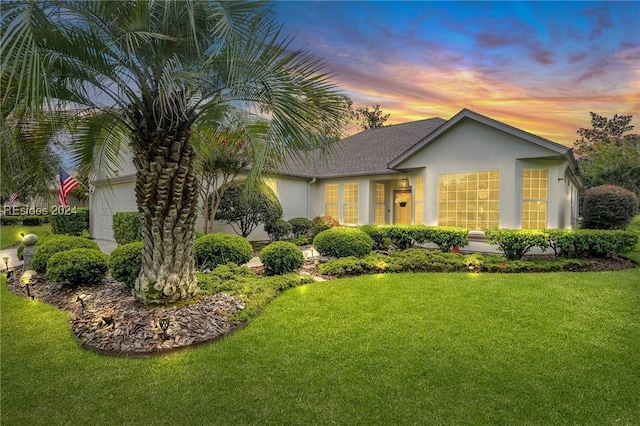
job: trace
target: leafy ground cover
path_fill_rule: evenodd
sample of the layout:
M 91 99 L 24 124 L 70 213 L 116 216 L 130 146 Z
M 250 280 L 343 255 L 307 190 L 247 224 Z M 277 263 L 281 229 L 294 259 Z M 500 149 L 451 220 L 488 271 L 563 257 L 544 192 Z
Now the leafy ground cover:
M 67 315 L 50 306 L 9 294 L 3 281 L 1 287 L 1 408 L 3 424 L 335 424 L 636 424 L 640 416 L 640 268 L 610 272 L 520 274 L 512 275 L 458 273 L 381 274 L 309 284 L 290 289 L 270 303 L 247 328 L 217 343 L 157 358 L 133 359 L 106 357 L 80 350 L 69 331 Z
M 5 249 L 16 246 L 19 244 L 22 239 L 21 233 L 28 234 L 30 233 L 35 234 L 41 239 L 46 237 L 52 235 L 51 226 L 50 224 L 43 224 L 45 225 L 34 226 L 12 225 L 4 225 L 0 226 L 0 249 Z

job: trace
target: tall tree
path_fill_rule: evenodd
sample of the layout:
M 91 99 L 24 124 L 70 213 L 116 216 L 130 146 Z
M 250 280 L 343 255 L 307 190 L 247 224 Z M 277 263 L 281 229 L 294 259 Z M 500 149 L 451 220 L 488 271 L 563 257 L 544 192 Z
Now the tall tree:
M 370 110 L 368 106 L 357 108 L 355 112 L 356 120 L 358 123 L 364 130 L 383 126 L 390 116 L 390 114 L 383 114 L 382 110 L 380 109 L 380 105 L 373 105 Z
M 194 149 L 190 140 L 194 126 L 219 115 L 219 109 L 231 104 L 270 120 L 269 134 L 253 159 L 252 170 L 257 171 L 274 152 L 299 157 L 319 147 L 326 147 L 338 131 L 335 127 L 345 111 L 343 99 L 323 69 L 323 62 L 306 51 L 292 49 L 290 38 L 282 38 L 268 4 L 250 1 L 79 1 L 71 0 L 54 0 L 43 2 L 33 0 L 3 5 L 1 49 L 3 96 L 12 102 L 25 105 L 25 114 L 37 122 L 52 111 L 73 108 L 75 137 L 71 146 L 73 160 L 85 166 L 94 165 L 94 172 L 105 173 L 117 159 L 120 148 L 129 144 L 136 169 L 135 197 L 141 218 L 141 234 L 144 245 L 142 265 L 133 293 L 143 303 L 165 303 L 193 297 L 199 289 L 194 273 L 194 226 L 198 209 L 198 180 L 194 171 Z
M 592 187 L 607 184 L 623 187 L 635 193 L 640 197 L 640 135 L 630 133 L 634 128 L 631 115 L 615 115 L 610 119 L 591 112 L 591 119 L 592 129 L 581 128 L 577 131 L 581 138 L 576 141 L 575 148 L 576 153 L 580 154 L 579 161 L 580 170 L 587 187 Z

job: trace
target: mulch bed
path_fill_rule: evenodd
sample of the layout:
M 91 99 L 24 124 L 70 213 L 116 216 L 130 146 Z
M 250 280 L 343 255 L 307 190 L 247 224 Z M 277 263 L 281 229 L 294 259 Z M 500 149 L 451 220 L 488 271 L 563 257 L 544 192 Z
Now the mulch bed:
M 181 307 L 173 306 L 165 307 L 161 306 L 149 308 L 136 301 L 126 286 L 108 277 L 103 285 L 74 288 L 69 288 L 46 280 L 40 274 L 33 278 L 28 290 L 35 299 L 52 305 L 70 314 L 70 322 L 73 333 L 82 347 L 104 354 L 123 356 L 145 356 L 168 353 L 180 348 L 202 344 L 216 340 L 241 328 L 246 324 L 229 319 L 239 310 L 244 309 L 243 302 L 229 295 L 218 294 L 201 297 L 196 302 Z M 14 294 L 27 297 L 26 288 L 22 286 L 16 277 L 21 277 L 21 266 L 14 271 L 14 277 L 7 282 L 8 289 Z M 159 325 L 159 318 L 169 317 L 170 321 L 166 339 Z
M 138 303 L 125 285 L 108 277 L 103 285 L 71 288 L 47 280 L 40 274 L 32 279 L 29 290 L 34 299 L 50 304 L 68 313 L 73 334 L 83 348 L 104 354 L 120 356 L 147 356 L 170 353 L 178 349 L 198 345 L 219 339 L 245 326 L 246 323 L 231 320 L 232 315 L 245 308 L 242 301 L 226 294 L 218 294 L 200 297 L 193 303 L 182 306 L 159 306 L 150 308 Z M 636 266 L 633 262 L 616 257 L 588 259 L 592 262 L 591 271 L 608 271 L 632 268 Z M 20 265 L 14 271 L 13 277 L 6 282 L 10 292 L 27 298 L 27 292 L 18 279 L 23 271 Z M 159 318 L 168 317 L 170 321 L 166 336 L 159 326 Z M 315 267 L 308 261 L 301 272 L 308 275 L 315 275 Z M 254 273 L 262 274 L 262 267 L 255 267 Z

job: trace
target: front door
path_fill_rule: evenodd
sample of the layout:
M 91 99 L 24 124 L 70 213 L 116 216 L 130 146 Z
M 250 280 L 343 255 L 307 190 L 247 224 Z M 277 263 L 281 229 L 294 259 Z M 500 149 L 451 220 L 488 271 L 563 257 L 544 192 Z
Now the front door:
M 412 199 L 411 195 L 411 191 L 405 190 L 397 190 L 393 192 L 394 198 L 394 224 L 411 224 Z

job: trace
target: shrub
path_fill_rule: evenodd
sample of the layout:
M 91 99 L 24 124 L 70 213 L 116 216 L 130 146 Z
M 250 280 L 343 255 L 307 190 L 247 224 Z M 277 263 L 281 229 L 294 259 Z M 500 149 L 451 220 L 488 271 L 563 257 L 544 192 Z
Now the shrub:
M 52 215 L 52 231 L 54 234 L 58 234 L 78 236 L 82 235 L 84 231 L 89 231 L 89 208 L 74 208 L 70 213 L 66 214 Z
M 305 236 L 310 232 L 312 225 L 311 220 L 301 217 L 296 217 L 298 218 L 293 218 L 288 221 L 292 226 L 292 232 L 295 238 L 302 237 L 300 236 Z
M 548 230 L 549 245 L 554 251 L 556 257 L 561 256 L 571 258 L 582 258 L 590 256 L 601 257 L 629 252 L 633 250 L 638 241 L 639 235 L 632 231 L 608 230 L 591 230 L 587 229 L 571 230 L 555 229 L 553 230 Z
M 364 264 L 364 259 L 359 259 L 353 256 L 346 257 L 337 259 L 333 259 L 319 266 L 319 272 L 324 275 L 329 275 L 337 277 L 356 276 L 365 273 Z
M 583 195 L 583 218 L 582 227 L 589 229 L 625 229 L 629 224 L 638 211 L 638 197 L 632 192 L 626 189 L 612 185 L 603 185 L 587 189 Z
M 386 234 L 383 228 L 377 225 L 372 224 L 368 225 L 363 225 L 358 228 L 366 233 L 372 239 L 373 243 L 373 250 L 383 250 L 387 245 L 388 238 L 386 238 Z
M 289 241 L 297 246 L 304 246 L 310 244 L 310 240 L 309 239 L 306 235 L 302 235 L 302 236 L 297 237 L 290 240 Z
M 634 217 L 630 223 L 627 228 L 627 230 L 637 232 L 635 233 L 640 233 L 640 215 L 638 215 Z
M 4 216 L 0 216 L 0 224 L 3 225 L 17 225 L 22 224 L 22 216 L 16 216 L 2 215 Z
M 65 284 L 72 286 L 87 285 L 93 285 L 101 283 L 106 275 L 108 267 L 108 256 L 104 253 L 97 249 L 78 248 L 57 253 L 51 256 L 48 263 L 46 271 L 46 279 Z
M 448 252 L 455 246 L 462 247 L 468 245 L 468 237 L 469 229 L 453 227 L 446 227 L 432 227 L 428 229 L 427 240 L 438 245 L 439 249 L 444 252 Z
M 117 280 L 123 282 L 130 288 L 134 287 L 136 278 L 138 277 L 141 267 L 142 260 L 143 244 L 142 242 L 134 242 L 122 245 L 114 249 L 111 253 L 109 259 L 109 267 L 112 277 Z
M 292 231 L 292 225 L 288 221 L 281 219 L 276 220 L 265 224 L 264 228 L 268 235 L 271 241 L 277 241 L 286 238 Z
M 348 256 L 363 257 L 371 252 L 373 245 L 372 239 L 363 231 L 357 228 L 337 227 L 320 232 L 314 239 L 313 244 L 314 247 L 321 255 L 339 258 Z
M 45 273 L 47 268 L 48 261 L 54 254 L 68 250 L 82 248 L 99 250 L 98 244 L 86 238 L 75 236 L 63 236 L 59 235 L 50 238 L 40 244 L 38 244 L 32 261 L 32 268 L 38 272 Z
M 41 216 L 31 215 L 29 216 L 22 216 L 22 224 L 25 226 L 38 226 L 44 223 L 48 220 L 48 216 Z
M 548 237 L 546 233 L 538 230 L 502 229 L 485 229 L 485 234 L 489 244 L 496 244 L 503 252 L 505 257 L 509 260 L 520 260 L 532 247 L 539 247 L 544 250 L 548 247 Z
M 264 271 L 265 275 L 281 275 L 295 271 L 301 267 L 304 263 L 304 257 L 301 251 L 294 243 L 279 241 L 267 245 L 260 253 L 260 259 L 265 267 Z
M 112 226 L 114 238 L 118 245 L 122 245 L 137 241 L 141 241 L 141 236 L 140 232 L 141 228 L 140 216 L 138 212 L 118 212 L 113 215 Z
M 390 226 L 386 226 L 383 228 L 386 235 L 394 246 L 401 250 L 409 249 L 414 243 L 414 228 L 409 225 L 392 225 Z
M 340 224 L 338 220 L 330 216 L 317 216 L 312 220 L 310 232 L 312 240 L 316 236 L 321 232 L 339 226 Z
M 241 264 L 247 263 L 251 259 L 253 252 L 251 244 L 243 238 L 237 235 L 233 235 L 218 233 L 212 233 L 199 238 L 195 242 L 195 257 L 197 268 L 214 268 L 219 265 L 223 265 L 230 262 Z

